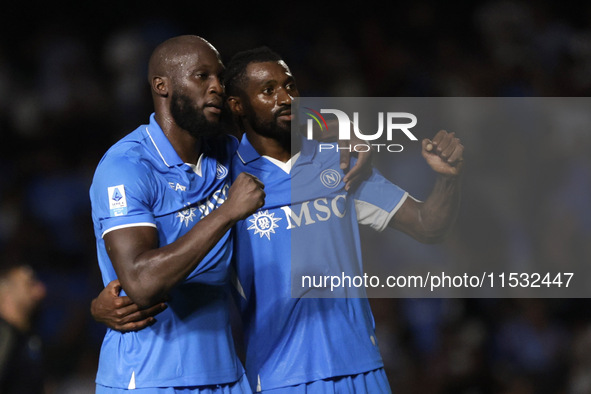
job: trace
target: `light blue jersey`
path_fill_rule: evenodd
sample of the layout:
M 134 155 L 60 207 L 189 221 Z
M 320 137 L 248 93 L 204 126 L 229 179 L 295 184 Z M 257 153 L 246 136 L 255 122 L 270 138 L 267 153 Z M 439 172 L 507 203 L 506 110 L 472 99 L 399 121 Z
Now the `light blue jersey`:
M 237 280 L 236 286 L 243 319 L 246 351 L 246 367 L 248 378 L 254 391 L 263 391 L 307 383 L 334 377 L 356 375 L 383 367 L 374 330 L 374 321 L 367 298 L 291 298 L 292 260 L 295 260 L 294 270 L 308 271 L 315 268 L 318 273 L 327 273 L 326 266 L 334 265 L 350 272 L 359 272 L 361 268 L 361 253 L 358 223 L 369 224 L 377 230 L 384 229 L 408 194 L 375 172 L 353 194 L 344 191 L 343 174 L 339 167 L 339 155 L 335 153 L 319 153 L 316 141 L 305 141 L 301 152 L 289 174 L 270 158 L 260 157 L 244 135 L 232 165 L 232 173 L 248 172 L 256 176 L 265 184 L 266 200 L 262 208 L 236 225 L 235 254 Z
M 235 353 L 229 321 L 227 270 L 232 254 L 232 245 L 229 231 L 207 255 L 193 272 L 171 292 L 168 308 L 157 317 L 157 323 L 141 331 L 125 333 L 108 330 L 102 345 L 96 382 L 102 386 L 120 388 L 180 387 L 213 385 L 236 382 L 245 372 Z M 106 251 L 103 237 L 107 232 L 130 226 L 151 226 L 158 230 L 160 247 L 170 244 L 189 231 L 195 224 L 225 201 L 229 184 L 229 159 L 236 148 L 237 140 L 228 138 L 226 161 L 220 163 L 214 158 L 202 155 L 196 167 L 183 163 L 152 115 L 149 125 L 143 125 L 112 146 L 99 163 L 90 189 L 92 216 L 97 243 L 98 260 L 105 286 L 117 277 Z

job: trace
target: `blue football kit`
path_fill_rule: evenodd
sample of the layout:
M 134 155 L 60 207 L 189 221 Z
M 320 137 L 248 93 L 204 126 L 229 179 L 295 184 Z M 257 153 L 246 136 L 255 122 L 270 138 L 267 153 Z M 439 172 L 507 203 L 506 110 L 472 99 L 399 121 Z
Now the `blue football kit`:
M 244 135 L 232 163 L 233 178 L 242 171 L 253 174 L 265 184 L 265 206 L 235 226 L 235 273 L 234 284 L 243 321 L 247 376 L 253 391 L 290 392 L 315 392 L 307 386 L 302 390 L 297 386 L 318 382 L 326 385 L 326 379 L 363 374 L 378 370 L 381 374 L 370 377 L 381 382 L 368 392 L 389 392 L 376 337 L 374 320 L 363 288 L 350 298 L 318 298 L 313 289 L 298 286 L 300 274 L 322 275 L 342 273 L 355 274 L 362 272 L 361 251 L 358 223 L 369 225 L 381 232 L 409 194 L 384 178 L 375 170 L 370 177 L 352 193 L 345 192 L 339 156 L 335 151 L 320 152 L 316 141 L 303 140 L 301 152 L 292 159 L 291 167 L 268 157 L 261 157 Z M 347 379 L 344 384 L 352 384 L 356 379 Z
M 229 231 L 203 259 L 191 274 L 171 291 L 167 309 L 159 314 L 155 324 L 140 331 L 124 333 L 108 329 L 102 345 L 96 381 L 100 386 L 124 389 L 143 389 L 155 387 L 177 387 L 218 385 L 239 381 L 244 374 L 244 369 L 235 352 L 229 321 L 228 269 L 233 249 Z M 118 277 L 106 252 L 103 236 L 110 231 L 133 226 L 150 226 L 157 229 L 160 247 L 170 244 L 189 231 L 193 226 L 225 201 L 229 187 L 230 160 L 239 142 L 234 137 L 228 137 L 226 161 L 220 162 L 213 157 L 202 155 L 195 166 L 184 163 L 173 148 L 152 114 L 149 124 L 141 126 L 113 145 L 102 158 L 96 170 L 90 191 L 93 224 L 97 243 L 98 260 L 105 285 Z

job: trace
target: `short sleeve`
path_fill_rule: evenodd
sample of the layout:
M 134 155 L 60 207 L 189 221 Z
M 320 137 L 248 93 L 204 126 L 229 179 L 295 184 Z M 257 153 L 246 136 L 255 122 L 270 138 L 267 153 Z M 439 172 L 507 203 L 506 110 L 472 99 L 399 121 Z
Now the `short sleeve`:
M 407 198 L 408 193 L 385 178 L 378 170 L 374 169 L 369 179 L 365 181 L 357 188 L 353 194 L 358 223 L 364 225 L 368 225 L 378 232 L 384 230 L 394 215 Z
M 101 237 L 107 232 L 119 228 L 137 226 L 150 226 L 157 227 L 152 208 L 157 188 L 154 182 L 153 177 L 148 169 L 141 161 L 122 156 L 107 156 L 101 162 L 97 168 L 90 191 L 93 219 L 98 227 Z

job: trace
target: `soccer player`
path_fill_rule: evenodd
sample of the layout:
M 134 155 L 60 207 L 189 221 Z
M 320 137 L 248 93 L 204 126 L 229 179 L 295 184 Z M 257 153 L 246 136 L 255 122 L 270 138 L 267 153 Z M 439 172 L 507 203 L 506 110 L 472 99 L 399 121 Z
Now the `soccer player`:
M 245 134 L 233 163 L 233 170 L 241 171 L 244 167 L 261 177 L 267 194 L 265 206 L 236 226 L 236 255 L 237 284 L 245 330 L 247 372 L 254 391 L 277 392 L 389 392 L 389 388 L 373 330 L 373 320 L 367 299 L 329 299 L 291 298 L 290 231 L 300 228 L 297 217 L 305 207 L 320 207 L 311 226 L 324 226 L 309 234 L 329 234 L 331 238 L 311 237 L 309 242 L 327 242 L 328 247 L 318 248 L 311 244 L 310 250 L 324 250 L 359 264 L 359 242 L 356 221 L 369 224 L 379 230 L 389 225 L 402 230 L 425 242 L 435 241 L 442 237 L 453 221 L 459 201 L 459 175 L 461 171 L 462 146 L 452 134 L 441 132 L 431 141 L 423 140 L 423 154 L 434 169 L 441 174 L 432 193 L 424 204 L 408 197 L 407 193 L 386 181 L 375 173 L 349 197 L 342 182 L 332 191 L 317 185 L 319 171 L 329 168 L 343 176 L 337 156 L 333 154 L 311 159 L 315 151 L 313 142 L 305 143 L 298 157 L 291 158 L 291 101 L 298 93 L 293 77 L 280 57 L 265 49 L 237 55 L 228 67 L 226 81 L 230 106 L 238 118 Z M 359 215 L 355 212 L 355 200 L 361 201 Z M 363 210 L 363 202 L 369 202 L 375 208 Z M 292 204 L 292 191 L 296 197 L 298 204 Z M 340 215 L 347 210 L 350 215 Z
M 338 156 L 332 151 L 320 153 L 317 142 L 291 136 L 292 100 L 299 95 L 293 76 L 284 61 L 272 51 L 263 48 L 237 54 L 228 64 L 225 81 L 229 105 L 245 134 L 231 165 L 234 172 L 248 171 L 265 183 L 266 204 L 252 215 L 236 224 L 235 258 L 239 299 L 243 318 L 247 374 L 254 391 L 273 393 L 382 393 L 390 391 L 375 335 L 373 318 L 367 298 L 291 298 L 292 270 L 314 268 L 321 272 L 329 264 L 339 264 L 347 270 L 361 268 L 358 223 L 367 224 L 379 231 L 389 226 L 402 231 L 423 242 L 435 242 L 441 240 L 454 221 L 459 204 L 463 146 L 453 134 L 440 130 L 432 141 L 422 140 L 422 154 L 428 163 L 439 175 L 433 190 L 425 202 L 419 202 L 375 172 L 354 191 L 347 194 L 343 183 L 323 184 L 320 173 L 330 170 L 342 179 Z M 291 144 L 301 142 L 299 154 L 292 157 Z
M 149 327 L 139 331 L 124 333 L 108 329 L 102 345 L 96 382 L 96 393 L 120 393 L 133 388 L 139 393 L 250 393 L 242 364 L 236 355 L 229 321 L 227 270 L 232 253 L 230 230 L 234 224 L 262 206 L 264 199 L 263 185 L 252 175 L 239 173 L 231 186 L 229 180 L 230 159 L 238 142 L 221 134 L 219 126 L 224 94 L 221 76 L 224 69 L 217 50 L 205 40 L 196 36 L 179 36 L 165 41 L 154 50 L 149 61 L 149 79 L 155 110 L 149 121 L 113 145 L 102 158 L 96 170 L 90 191 L 99 265 L 105 285 L 118 278 L 126 296 L 140 308 L 160 303 L 167 297 L 167 307 Z
M 220 118 L 224 90 L 219 77 L 224 69 L 218 53 L 210 43 L 197 36 L 179 36 L 166 41 L 155 49 L 149 61 L 149 76 L 155 111 L 148 125 L 143 125 L 114 145 L 105 155 L 97 168 L 90 192 L 100 268 L 106 287 L 92 304 L 93 315 L 110 327 L 103 343 L 97 376 L 97 393 L 114 393 L 124 389 L 146 390 L 150 392 L 169 392 L 171 387 L 189 387 L 196 392 L 208 391 L 213 385 L 224 392 L 241 392 L 249 389 L 240 363 L 235 354 L 228 321 L 227 270 L 232 252 L 229 230 L 236 221 L 245 217 L 262 205 L 264 199 L 263 184 L 254 176 L 237 173 L 230 188 L 228 172 L 231 156 L 239 145 L 237 140 L 220 132 Z M 363 175 L 365 167 L 357 165 L 347 173 L 349 186 L 354 185 Z M 368 163 L 368 156 L 358 162 Z M 162 312 L 157 320 L 152 316 Z

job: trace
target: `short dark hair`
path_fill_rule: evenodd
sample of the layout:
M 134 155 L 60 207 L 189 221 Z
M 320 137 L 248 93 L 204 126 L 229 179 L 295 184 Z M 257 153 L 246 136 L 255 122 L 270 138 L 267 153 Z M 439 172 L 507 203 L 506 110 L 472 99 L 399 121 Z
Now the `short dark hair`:
M 227 65 L 224 75 L 224 83 L 227 96 L 238 95 L 245 83 L 245 72 L 248 65 L 252 63 L 271 62 L 275 62 L 283 60 L 281 56 L 266 46 L 260 47 L 236 53 L 231 59 Z

